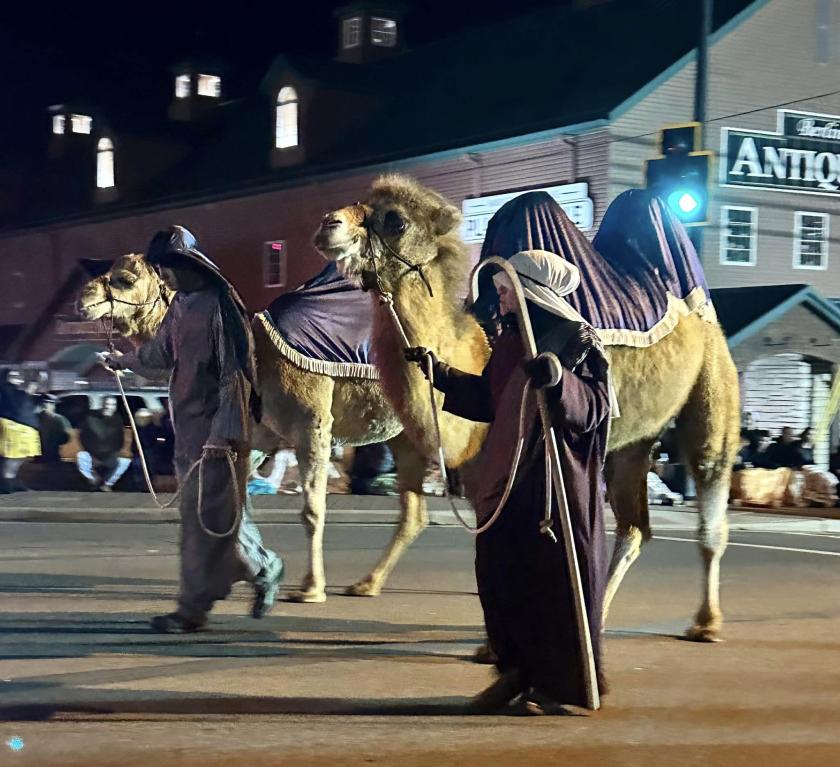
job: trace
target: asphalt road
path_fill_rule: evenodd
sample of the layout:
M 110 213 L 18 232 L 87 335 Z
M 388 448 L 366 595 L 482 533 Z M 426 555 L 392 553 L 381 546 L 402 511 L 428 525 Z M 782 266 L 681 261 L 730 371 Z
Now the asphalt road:
M 148 616 L 170 609 L 176 583 L 176 528 L 171 525 L 4 523 L 0 549 L 0 717 L 0 765 L 248 765 L 486 765 L 490 764 L 753 765 L 840 765 L 840 536 L 778 532 L 735 532 L 721 572 L 726 642 L 701 646 L 678 639 L 696 608 L 700 590 L 700 566 L 691 529 L 673 526 L 648 545 L 617 596 L 605 642 L 612 691 L 597 714 L 552 718 L 465 715 L 464 703 L 491 680 L 491 671 L 465 660 L 481 640 L 481 617 L 472 570 L 472 541 L 457 528 L 435 527 L 427 530 L 398 567 L 384 595 L 376 599 L 350 599 L 337 594 L 372 564 L 391 533 L 390 526 L 341 524 L 327 527 L 327 564 L 331 595 L 326 605 L 282 604 L 261 623 L 248 618 L 249 592 L 244 585 L 213 614 L 212 631 L 189 637 L 156 636 L 145 629 Z M 299 525 L 270 524 L 263 529 L 268 542 L 286 556 L 291 588 L 303 570 L 304 539 Z

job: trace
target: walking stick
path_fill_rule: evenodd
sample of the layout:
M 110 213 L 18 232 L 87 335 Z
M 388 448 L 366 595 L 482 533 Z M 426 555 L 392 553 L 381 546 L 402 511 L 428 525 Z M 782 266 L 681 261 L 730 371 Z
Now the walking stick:
M 551 484 L 558 507 L 558 512 L 572 590 L 587 699 L 587 707 L 593 711 L 601 708 L 588 618 L 585 607 L 579 566 L 568 507 L 558 445 L 548 410 L 545 389 L 537 389 L 538 405 L 550 468 Z M 504 258 L 493 256 L 479 263 L 472 272 L 472 297 L 474 301 L 478 294 L 478 276 L 482 269 L 491 264 L 502 269 L 510 279 L 517 301 L 517 313 L 522 333 L 526 357 L 532 359 L 537 356 L 537 349 L 524 294 L 517 272 Z M 545 520 L 541 531 L 553 536 Z

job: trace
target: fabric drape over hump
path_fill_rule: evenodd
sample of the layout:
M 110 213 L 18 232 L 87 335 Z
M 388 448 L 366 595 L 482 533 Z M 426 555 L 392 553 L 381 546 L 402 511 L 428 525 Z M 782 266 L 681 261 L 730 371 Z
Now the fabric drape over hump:
M 508 258 L 520 251 L 538 249 L 555 253 L 577 266 L 581 273 L 581 286 L 565 298 L 599 333 L 604 343 L 614 345 L 649 346 L 667 335 L 684 315 L 697 311 L 710 320 L 714 318 L 707 285 L 698 257 L 684 227 L 658 198 L 643 190 L 631 190 L 619 196 L 608 209 L 600 229 L 593 243 L 577 228 L 555 200 L 546 192 L 528 192 L 506 203 L 489 222 L 481 253 L 481 260 L 494 255 Z M 479 312 L 486 312 L 493 293 L 490 273 L 481 276 Z
M 320 273 L 295 290 L 281 295 L 271 303 L 268 310 L 258 315 L 270 337 L 284 356 L 297 365 L 312 372 L 337 377 L 358 377 L 376 379 L 378 374 L 371 357 L 372 314 L 369 295 L 338 273 L 336 263 L 330 263 Z

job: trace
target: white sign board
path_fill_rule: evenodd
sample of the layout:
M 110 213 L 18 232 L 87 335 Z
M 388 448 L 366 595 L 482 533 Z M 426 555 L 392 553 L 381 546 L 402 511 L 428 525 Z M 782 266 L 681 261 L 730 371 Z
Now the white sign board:
M 582 182 L 572 184 L 532 189 L 463 200 L 462 209 L 464 220 L 461 231 L 464 241 L 468 243 L 478 243 L 483 242 L 489 220 L 504 204 L 526 192 L 543 191 L 549 194 L 562 208 L 579 229 L 583 231 L 591 230 L 594 225 L 594 203 L 588 195 L 588 183 Z

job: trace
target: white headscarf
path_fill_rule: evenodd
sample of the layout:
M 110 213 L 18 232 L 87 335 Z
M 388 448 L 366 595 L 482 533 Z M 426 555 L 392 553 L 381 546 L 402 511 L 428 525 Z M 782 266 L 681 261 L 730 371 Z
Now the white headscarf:
M 525 298 L 548 312 L 565 319 L 590 325 L 564 298 L 579 287 L 581 280 L 580 271 L 576 266 L 556 254 L 542 250 L 529 250 L 519 252 L 509 258 L 508 262 L 518 274 Z M 608 387 L 612 418 L 617 418 L 620 414 L 616 394 L 608 373 Z M 495 287 L 505 286 L 512 291 L 513 286 L 506 272 L 499 271 L 493 277 Z M 603 349 L 599 348 L 599 352 L 603 354 Z

